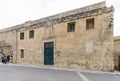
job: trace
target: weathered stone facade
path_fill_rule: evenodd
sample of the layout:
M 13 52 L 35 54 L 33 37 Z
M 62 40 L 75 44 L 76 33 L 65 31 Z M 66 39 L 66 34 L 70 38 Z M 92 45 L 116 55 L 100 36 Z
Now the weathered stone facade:
M 115 38 L 114 36 L 114 64 L 115 62 L 114 66 L 115 64 L 115 69 L 120 71 L 120 36 L 116 36 Z
M 0 31 L 0 41 L 5 41 L 7 44 L 12 46 L 13 59 L 13 63 L 26 64 L 40 65 L 44 65 L 45 57 L 45 49 L 44 44 L 49 42 L 53 42 L 54 46 L 53 51 L 54 49 L 53 56 L 54 66 L 58 67 L 71 68 L 75 68 L 85 70 L 96 70 L 109 71 L 113 71 L 114 69 L 113 54 L 113 29 L 112 20 L 114 11 L 113 7 L 106 7 L 105 2 L 101 2 L 96 4 L 73 10 L 44 18 L 38 20 L 25 22 L 24 24 L 18 25 L 14 27 L 8 28 Z M 90 19 L 94 19 L 94 28 L 90 29 L 86 29 L 87 24 L 85 23 Z M 70 32 L 68 32 L 68 23 L 72 23 L 70 22 L 75 22 L 75 27 L 74 31 Z M 30 39 L 29 35 L 31 30 L 34 31 L 34 37 Z M 22 41 L 20 38 L 21 33 L 24 33 L 24 38 Z M 21 49 L 24 50 L 24 57 L 23 55 L 21 59 Z

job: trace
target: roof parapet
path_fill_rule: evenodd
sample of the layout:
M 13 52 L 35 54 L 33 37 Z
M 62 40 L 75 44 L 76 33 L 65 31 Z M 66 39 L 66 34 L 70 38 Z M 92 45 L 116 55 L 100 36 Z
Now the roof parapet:
M 102 1 L 104 2 L 100 2 L 95 4 L 90 5 L 80 8 L 68 11 L 58 14 L 50 16 L 36 20 L 33 21 L 33 24 L 38 24 L 36 23 L 48 21 L 50 20 L 59 18 L 64 17 L 78 13 L 82 13 L 85 12 L 90 11 L 101 8 L 106 8 L 107 6 L 106 5 L 106 1 Z
M 32 25 L 32 21 L 28 21 L 24 23 L 24 27 L 28 27 Z

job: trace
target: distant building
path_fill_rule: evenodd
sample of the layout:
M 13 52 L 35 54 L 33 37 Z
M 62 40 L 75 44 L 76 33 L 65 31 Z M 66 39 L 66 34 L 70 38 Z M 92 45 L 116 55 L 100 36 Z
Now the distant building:
M 114 61 L 115 65 L 113 66 L 115 66 L 115 70 L 119 70 L 120 72 L 120 36 L 116 36 L 115 38 L 114 36 Z
M 80 69 L 85 70 L 94 70 L 109 71 L 113 71 L 114 69 L 113 48 L 114 41 L 113 43 L 113 24 L 112 20 L 113 18 L 114 8 L 112 7 L 107 7 L 104 1 L 99 3 L 95 4 L 73 10 L 58 14 L 33 21 L 29 21 L 19 25 L 5 29 L 1 30 L 0 33 L 0 41 L 4 41 L 4 43 L 6 43 L 11 46 L 10 47 L 5 49 L 6 48 L 2 47 L 3 51 L 3 53 L 7 55 L 8 53 L 12 56 L 13 60 L 12 61 L 13 63 L 22 64 L 44 65 L 53 65 L 57 67 L 72 68 Z

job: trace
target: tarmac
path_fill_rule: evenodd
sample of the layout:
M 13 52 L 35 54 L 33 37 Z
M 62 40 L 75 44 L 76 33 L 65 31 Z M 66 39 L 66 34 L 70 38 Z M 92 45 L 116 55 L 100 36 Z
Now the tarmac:
M 41 66 L 35 65 L 28 65 L 18 64 L 14 64 L 10 63 L 5 65 L 19 66 L 30 67 L 38 68 L 45 69 L 57 70 L 61 70 L 70 71 L 80 72 L 84 72 L 88 73 L 86 72 L 91 73 L 100 73 L 111 74 L 115 74 L 120 75 L 120 71 L 113 70 L 115 71 L 113 72 L 97 71 L 87 70 L 82 70 L 74 69 L 64 68 L 56 67 L 52 65 L 39 65 Z M 0 64 L 2 64 L 1 62 Z
M 39 65 L 26 65 L 14 64 L 8 63 L 10 64 L 4 64 L 0 63 L 0 78 L 1 78 L 0 80 L 5 81 L 10 81 L 8 80 L 15 81 L 120 81 L 120 72 L 116 71 L 112 72 L 94 71 L 88 70 L 80 70 L 76 69 L 62 68 L 57 67 L 49 65 L 37 66 Z M 5 79 L 6 73 L 9 79 Z M 10 75 L 15 75 L 11 77 L 10 76 Z

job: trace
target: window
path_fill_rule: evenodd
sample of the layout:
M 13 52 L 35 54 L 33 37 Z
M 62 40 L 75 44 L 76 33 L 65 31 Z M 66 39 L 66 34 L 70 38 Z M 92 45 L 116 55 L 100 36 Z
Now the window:
M 32 31 L 29 31 L 29 38 L 34 38 L 34 30 L 30 30 Z
M 24 38 L 24 32 L 20 33 L 20 40 L 23 40 Z
M 20 51 L 21 58 L 24 58 L 24 50 L 22 48 Z
M 70 22 L 69 24 L 68 22 L 67 31 L 68 32 L 74 32 L 75 30 L 75 22 Z
M 87 30 L 92 29 L 94 29 L 94 18 L 90 19 L 87 19 L 86 22 L 86 28 Z

